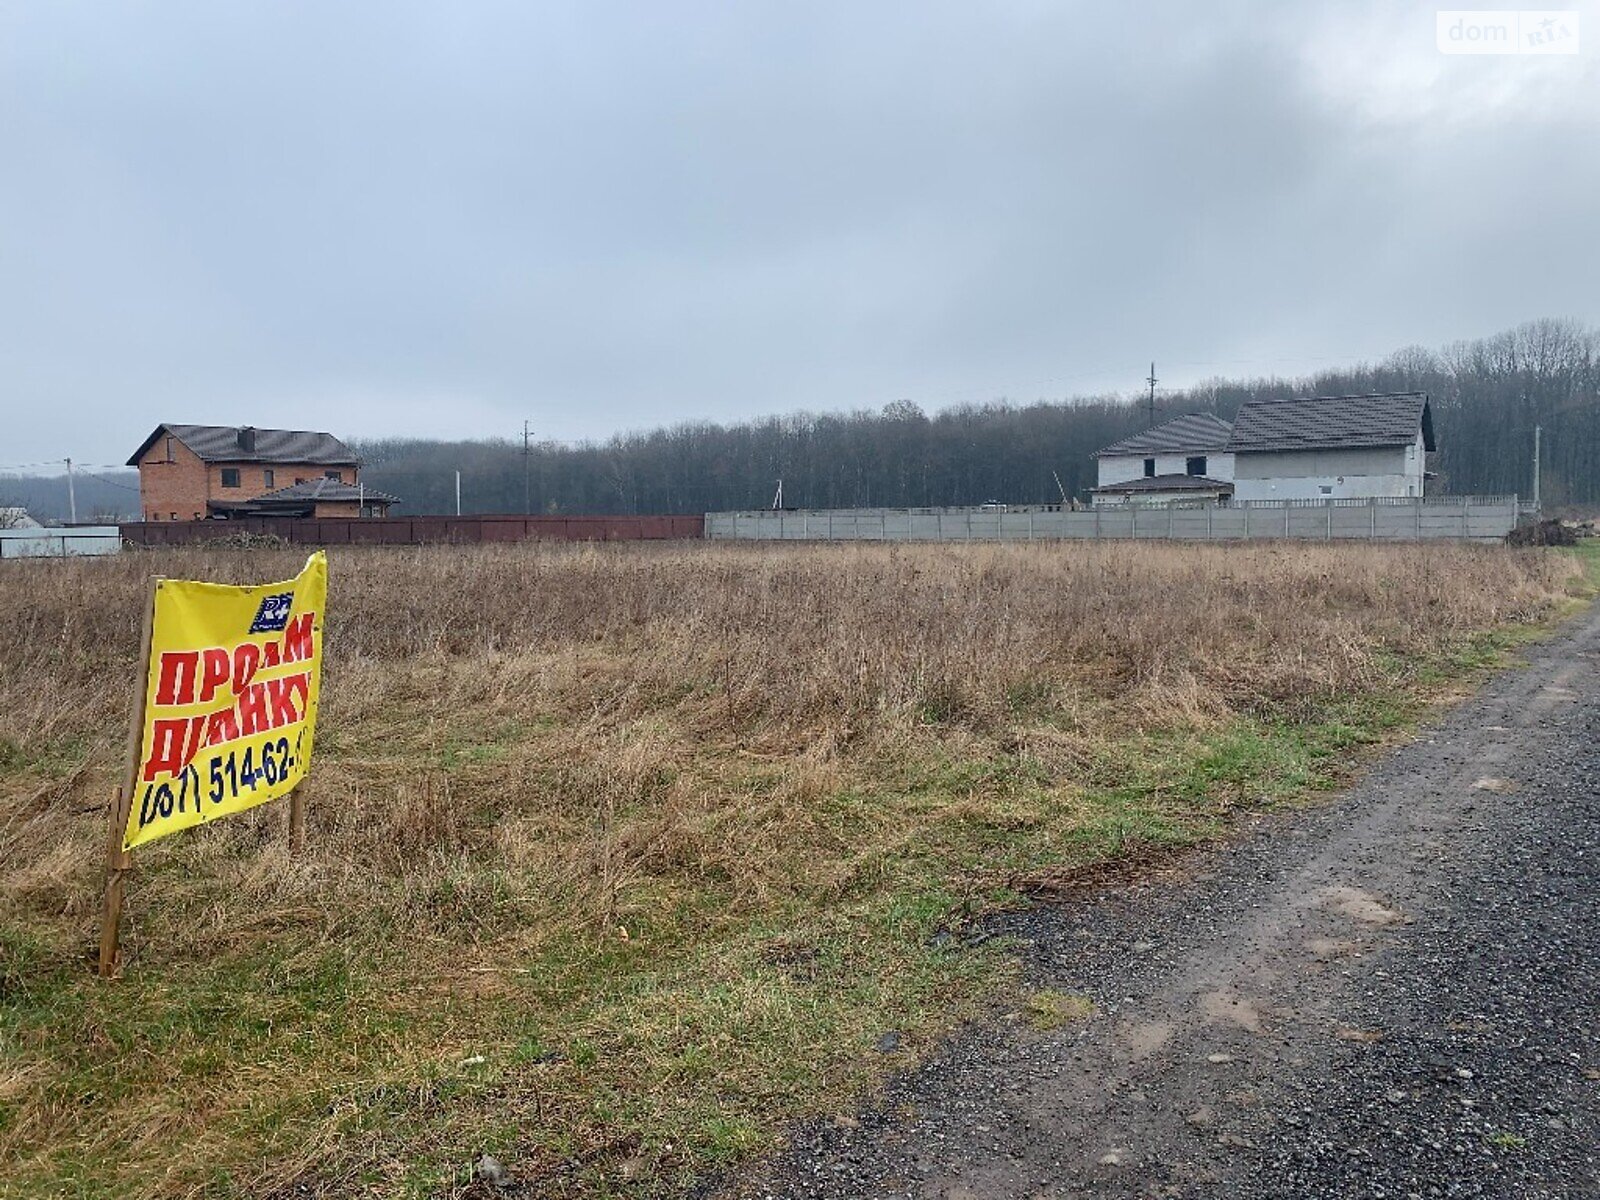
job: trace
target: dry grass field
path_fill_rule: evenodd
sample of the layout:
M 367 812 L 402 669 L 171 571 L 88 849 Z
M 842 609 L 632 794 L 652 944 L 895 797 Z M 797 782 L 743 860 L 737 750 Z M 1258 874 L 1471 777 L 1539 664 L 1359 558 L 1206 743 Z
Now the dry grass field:
M 136 855 L 124 978 L 107 985 L 91 975 L 108 793 L 119 765 L 143 580 L 150 574 L 231 581 L 283 579 L 304 561 L 297 551 L 128 553 L 113 561 L 6 563 L 0 571 L 0 1196 L 29 1197 L 464 1195 L 474 1154 L 490 1150 L 541 1196 L 665 1192 L 771 1141 L 793 1115 L 838 1110 L 1009 987 L 1004 948 L 961 941 L 967 921 L 1094 863 L 1160 853 L 1223 832 L 1232 814 L 1301 798 L 1346 776 L 1362 747 L 1392 736 L 1527 630 L 1549 621 L 1584 585 L 1572 555 L 1466 546 L 1076 544 L 1059 546 L 535 547 L 333 551 L 324 695 L 306 855 L 289 858 L 279 806 L 166 839 Z

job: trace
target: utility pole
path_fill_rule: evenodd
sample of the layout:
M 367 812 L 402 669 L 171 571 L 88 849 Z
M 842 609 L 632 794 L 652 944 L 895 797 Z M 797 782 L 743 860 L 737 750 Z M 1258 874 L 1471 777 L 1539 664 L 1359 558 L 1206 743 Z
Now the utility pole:
M 70 523 L 75 524 L 77 519 L 76 513 L 75 490 L 75 485 L 72 460 L 68 457 L 65 461 L 69 499 Z
M 524 506 L 524 515 L 531 515 L 530 464 L 530 428 L 529 421 L 525 418 L 523 434 L 524 482 L 525 501 Z
M 1155 371 L 1155 365 L 1153 360 L 1150 365 L 1150 372 L 1147 381 L 1149 387 L 1148 400 L 1148 412 L 1150 424 L 1155 425 L 1155 388 L 1158 381 Z
M 455 471 L 455 502 L 456 514 L 459 518 L 462 514 L 461 503 L 461 473 L 459 469 Z
M 1533 505 L 1535 512 L 1541 512 L 1541 438 L 1542 430 L 1541 426 L 1536 424 L 1534 431 L 1533 469 L 1532 484 Z

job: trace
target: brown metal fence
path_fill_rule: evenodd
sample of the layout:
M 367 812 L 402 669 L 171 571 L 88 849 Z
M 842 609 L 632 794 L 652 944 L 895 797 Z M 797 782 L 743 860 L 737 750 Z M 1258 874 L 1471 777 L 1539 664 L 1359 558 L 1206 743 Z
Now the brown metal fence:
M 251 517 L 222 521 L 143 522 L 120 525 L 122 537 L 129 542 L 146 546 L 187 544 L 250 534 L 275 536 L 288 542 L 321 545 L 375 544 L 392 545 L 534 541 L 629 541 L 703 538 L 704 516 L 493 516 L 449 517 L 431 516 L 376 518 L 310 518 Z

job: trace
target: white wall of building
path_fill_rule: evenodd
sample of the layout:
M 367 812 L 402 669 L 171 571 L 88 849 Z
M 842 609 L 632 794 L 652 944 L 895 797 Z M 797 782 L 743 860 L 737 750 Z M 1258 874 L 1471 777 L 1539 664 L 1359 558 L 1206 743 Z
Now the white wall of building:
M 1098 471 L 1097 485 L 1102 486 L 1128 482 L 1145 476 L 1144 462 L 1147 457 L 1156 458 L 1156 474 L 1187 474 L 1187 458 L 1202 455 L 1198 450 L 1193 453 L 1121 456 L 1100 456 L 1097 461 Z M 1233 454 L 1224 452 L 1204 452 L 1207 462 L 1205 475 L 1209 478 L 1225 481 L 1234 479 L 1235 462 Z
M 1425 450 L 1420 432 L 1415 443 L 1405 447 L 1250 453 L 1240 454 L 1234 466 L 1235 501 L 1382 497 L 1424 496 Z

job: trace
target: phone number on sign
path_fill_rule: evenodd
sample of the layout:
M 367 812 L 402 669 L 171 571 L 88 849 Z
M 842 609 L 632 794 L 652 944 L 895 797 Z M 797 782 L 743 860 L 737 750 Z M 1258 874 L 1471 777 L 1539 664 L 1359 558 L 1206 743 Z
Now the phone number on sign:
M 139 828 L 156 820 L 191 811 L 205 815 L 203 801 L 218 806 L 254 792 L 258 787 L 274 785 L 288 778 L 299 758 L 303 733 L 296 737 L 293 748 L 286 736 L 262 746 L 258 757 L 254 747 L 246 747 L 241 754 L 235 749 L 211 758 L 206 780 L 202 780 L 199 768 L 192 762 L 174 781 L 145 785 L 139 805 Z

